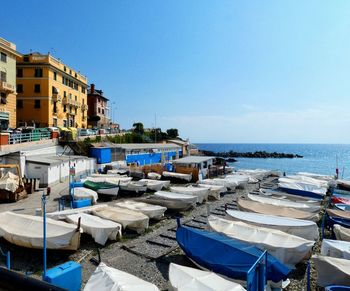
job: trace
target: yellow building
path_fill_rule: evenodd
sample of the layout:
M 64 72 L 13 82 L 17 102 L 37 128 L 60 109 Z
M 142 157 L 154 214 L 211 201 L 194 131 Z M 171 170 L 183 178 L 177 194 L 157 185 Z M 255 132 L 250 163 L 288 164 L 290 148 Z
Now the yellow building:
M 36 127 L 59 126 L 85 128 L 87 127 L 87 89 L 88 85 L 86 77 L 64 64 L 59 60 L 50 55 L 43 55 L 39 53 L 30 53 L 17 58 L 17 122 L 18 126 L 31 126 L 35 124 Z
M 1 38 L 0 39 L 0 130 L 4 130 L 8 128 L 16 128 L 16 58 L 21 56 L 16 50 L 16 45 Z

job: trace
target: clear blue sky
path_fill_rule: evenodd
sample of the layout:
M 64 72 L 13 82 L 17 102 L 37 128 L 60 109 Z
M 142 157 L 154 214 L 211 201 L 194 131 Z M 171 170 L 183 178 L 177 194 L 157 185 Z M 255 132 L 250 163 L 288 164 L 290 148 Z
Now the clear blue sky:
M 189 138 L 194 142 L 211 142 L 350 143 L 350 137 L 350 1 L 259 0 L 253 1 L 159 0 L 119 1 L 115 0 L 53 1 L 25 1 L 13 0 L 2 3 L 0 36 L 17 44 L 18 51 L 25 53 L 31 51 L 50 52 L 87 76 L 90 83 L 95 83 L 115 105 L 114 119 L 124 128 L 130 128 L 133 122 L 142 121 L 146 127 L 153 127 L 156 113 L 158 126 L 164 130 L 173 127 L 178 128 L 182 137 Z

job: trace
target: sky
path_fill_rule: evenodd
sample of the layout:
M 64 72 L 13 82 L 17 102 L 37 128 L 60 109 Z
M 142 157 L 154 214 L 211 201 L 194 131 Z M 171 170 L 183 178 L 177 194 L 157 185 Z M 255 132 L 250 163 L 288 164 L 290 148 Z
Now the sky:
M 2 2 L 0 36 L 16 44 L 18 52 L 27 53 L 37 51 L 45 54 L 49 52 L 83 74 L 110 99 L 113 118 L 125 129 L 131 128 L 134 122 L 142 122 L 145 127 L 178 128 L 181 138 L 189 138 L 192 142 L 231 143 L 350 143 L 349 127 L 350 123 L 350 1 L 276 0 L 231 0 L 227 1 L 191 0 L 110 0 L 58 1 L 36 0 L 12 0 Z

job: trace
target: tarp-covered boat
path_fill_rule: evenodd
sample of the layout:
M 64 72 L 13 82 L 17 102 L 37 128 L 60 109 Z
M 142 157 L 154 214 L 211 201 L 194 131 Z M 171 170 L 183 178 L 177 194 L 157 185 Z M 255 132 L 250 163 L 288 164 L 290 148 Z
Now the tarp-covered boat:
M 350 211 L 345 211 L 337 209 L 328 209 L 326 210 L 328 215 L 332 217 L 337 217 L 349 220 L 350 222 Z
M 46 212 L 46 216 L 55 220 L 65 220 L 68 215 L 76 214 L 81 213 L 88 213 L 88 214 L 92 213 L 92 211 L 99 208 L 105 207 L 109 206 L 106 204 L 98 204 L 96 205 L 79 208 L 62 210 L 63 211 L 58 211 L 47 213 Z
M 272 198 L 276 199 L 280 199 L 288 201 L 292 201 L 302 203 L 304 203 L 316 205 L 321 205 L 322 201 L 317 199 L 314 199 L 310 197 L 307 197 L 295 195 L 281 191 L 268 189 L 262 188 L 260 188 L 258 192 L 263 195 Z
M 252 225 L 242 222 L 229 220 L 213 216 L 209 216 L 208 221 L 209 225 L 214 231 L 225 234 L 230 237 L 267 251 L 286 265 L 291 268 L 301 261 L 310 257 L 312 248 L 315 242 L 316 241 L 306 240 L 297 236 L 291 235 L 281 231 Z
M 339 203 L 335 203 L 334 206 L 338 209 L 344 211 L 350 211 L 350 205 Z
M 137 290 L 146 291 L 159 291 L 159 289 L 153 284 L 143 280 L 135 276 L 117 269 L 108 266 L 101 262 L 88 281 L 84 288 L 84 291 L 139 291 Z
M 196 196 L 185 194 L 173 192 L 163 191 L 156 191 L 153 196 L 156 197 L 164 199 L 168 199 L 184 201 L 190 202 L 194 205 L 195 205 L 198 199 Z
M 319 187 L 314 185 L 302 183 L 296 181 L 294 182 L 279 182 L 278 185 L 280 189 L 288 193 L 301 196 L 314 198 L 315 199 L 323 200 L 327 192 L 326 188 Z
M 248 212 L 232 210 L 227 210 L 226 212 L 232 219 L 241 221 L 258 226 L 275 229 L 285 232 L 289 234 L 301 237 L 308 240 L 318 240 L 319 234 L 318 227 L 316 223 L 308 220 L 304 220 L 285 217 Z
M 179 193 L 193 196 L 197 197 L 197 202 L 199 203 L 203 203 L 204 200 L 207 200 L 209 192 L 209 189 L 205 188 L 197 187 L 188 186 L 190 187 L 174 186 L 173 186 L 169 188 L 171 192 Z
M 335 224 L 333 227 L 333 231 L 337 240 L 347 241 L 350 242 L 350 229 L 342 226 L 338 224 Z
M 78 200 L 81 199 L 86 199 L 90 198 L 93 204 L 97 203 L 98 197 L 98 195 L 96 191 L 83 187 L 76 187 L 72 189 L 72 194 L 73 192 L 74 199 Z
M 212 179 L 205 179 L 201 180 L 201 184 L 213 185 L 217 185 L 222 186 L 231 190 L 234 190 L 237 186 L 238 185 L 237 182 L 232 180 L 219 178 L 216 178 Z
M 78 225 L 80 218 L 81 220 L 81 225 L 83 232 L 91 235 L 98 244 L 104 245 L 108 239 L 112 240 L 116 240 L 117 238 L 122 236 L 121 230 L 122 228 L 121 224 L 115 222 L 110 220 L 103 219 L 99 217 L 84 213 L 74 214 L 66 216 L 66 220 L 71 223 Z
M 159 220 L 164 216 L 164 212 L 168 209 L 167 208 L 162 206 L 150 204 L 133 200 L 123 200 L 125 201 L 120 201 L 114 204 L 115 205 L 119 207 L 124 208 L 138 212 L 142 213 L 147 216 L 151 219 Z
M 146 192 L 147 188 L 147 184 L 145 182 L 135 181 L 130 181 L 130 182 L 123 183 L 125 182 L 119 184 L 120 190 L 123 191 L 133 192 L 142 194 L 142 193 Z
M 338 240 L 324 239 L 322 240 L 321 251 L 321 255 L 335 257 L 337 258 L 350 259 L 350 242 L 346 241 Z
M 298 172 L 297 175 L 307 176 L 312 178 L 321 180 L 330 181 L 334 180 L 334 176 L 318 174 L 317 173 L 303 172 Z
M 84 187 L 88 188 L 95 191 L 100 194 L 117 196 L 119 190 L 119 186 L 116 184 L 111 183 L 107 182 L 95 182 L 90 180 L 86 180 L 84 183 Z
M 147 185 L 147 189 L 154 191 L 159 191 L 165 188 L 169 187 L 170 183 L 170 181 L 162 180 L 143 179 L 142 179 L 138 182 L 142 182 L 146 184 Z
M 284 178 L 294 180 L 302 183 L 311 184 L 319 187 L 328 188 L 330 183 L 330 182 L 322 180 L 316 179 L 312 177 L 301 175 L 289 175 Z M 282 177 L 281 180 L 283 179 Z
M 209 194 L 207 195 L 215 199 L 220 199 L 220 194 L 223 193 L 227 192 L 227 188 L 225 186 L 217 185 L 201 184 L 202 183 L 198 184 L 198 187 L 206 188 L 209 189 Z
M 350 189 L 350 180 L 347 180 L 339 179 L 337 180 L 336 181 L 337 185 L 339 189 L 345 190 L 349 191 Z
M 196 204 L 192 201 L 194 200 L 186 201 L 179 199 L 173 199 L 160 197 L 156 197 L 153 195 L 150 196 L 134 199 L 135 201 L 142 202 L 149 204 L 157 205 L 165 207 L 169 210 L 182 212 L 180 211 L 185 211 L 193 207 Z
M 245 211 L 258 213 L 270 215 L 274 215 L 293 218 L 299 219 L 310 220 L 315 222 L 319 220 L 319 217 L 317 213 L 314 213 L 298 210 L 294 208 L 264 204 L 258 203 L 260 202 L 251 201 L 239 198 L 237 201 L 237 205 L 239 209 Z
M 242 291 L 246 290 L 239 284 L 228 280 L 223 278 L 212 272 L 200 270 L 175 264 L 170 262 L 169 271 L 169 279 L 171 286 L 171 290 L 178 291 L 204 291 L 215 291 L 219 290 L 232 291 Z
M 40 249 L 43 248 L 43 217 L 15 213 L 8 211 L 6 212 L 0 213 L 0 237 L 2 237 L 10 243 L 23 247 Z M 46 244 L 48 249 L 77 250 L 80 244 L 80 230 L 74 225 L 68 223 L 47 218 L 46 221 Z
M 159 180 L 161 179 L 161 175 L 157 173 L 153 172 L 149 172 L 147 175 L 148 178 L 154 180 Z
M 190 182 L 192 179 L 192 174 L 186 174 L 173 172 L 163 171 L 162 176 L 166 178 L 176 179 L 185 181 Z

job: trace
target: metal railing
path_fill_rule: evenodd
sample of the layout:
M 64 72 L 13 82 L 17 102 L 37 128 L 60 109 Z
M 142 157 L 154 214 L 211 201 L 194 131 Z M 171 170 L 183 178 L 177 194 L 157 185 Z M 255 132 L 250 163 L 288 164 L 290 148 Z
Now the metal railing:
M 9 144 L 14 144 L 28 142 L 43 140 L 46 140 L 51 138 L 51 134 L 50 132 L 46 133 L 33 132 L 31 133 L 16 133 L 10 134 L 9 140 Z

